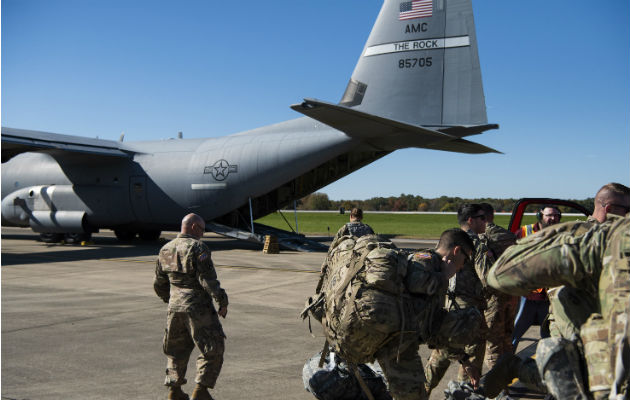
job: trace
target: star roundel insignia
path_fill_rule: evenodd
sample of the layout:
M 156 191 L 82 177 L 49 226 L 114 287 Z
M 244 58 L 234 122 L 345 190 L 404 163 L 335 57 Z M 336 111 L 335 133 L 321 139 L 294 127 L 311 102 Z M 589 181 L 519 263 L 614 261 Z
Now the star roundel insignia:
M 237 165 L 230 165 L 229 162 L 224 159 L 221 159 L 214 163 L 211 169 L 211 173 L 214 179 L 218 181 L 222 181 L 226 179 L 230 172 L 237 172 Z

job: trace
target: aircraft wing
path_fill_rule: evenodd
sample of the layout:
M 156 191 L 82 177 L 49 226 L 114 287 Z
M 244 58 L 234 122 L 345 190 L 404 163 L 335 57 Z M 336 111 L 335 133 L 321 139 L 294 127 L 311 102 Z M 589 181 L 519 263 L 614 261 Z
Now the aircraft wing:
M 96 139 L 38 131 L 26 130 L 2 127 L 1 130 L 2 152 L 2 162 L 4 163 L 16 155 L 25 152 L 37 151 L 49 153 L 53 155 L 62 153 L 73 154 L 90 154 L 99 156 L 130 158 L 134 153 L 121 149 L 121 143 L 115 141 Z
M 312 99 L 305 99 L 304 103 L 292 105 L 292 109 L 343 132 L 351 137 L 360 139 L 380 149 L 391 151 L 404 148 L 415 147 L 474 154 L 495 152 L 493 153 L 501 153 L 498 151 L 480 144 L 461 139 L 460 136 L 476 134 L 488 129 L 498 128 L 498 125 L 490 124 L 468 127 L 442 127 L 446 132 L 450 130 L 455 134 L 451 134 L 427 128 L 385 118 L 355 110 L 351 108 L 321 101 Z

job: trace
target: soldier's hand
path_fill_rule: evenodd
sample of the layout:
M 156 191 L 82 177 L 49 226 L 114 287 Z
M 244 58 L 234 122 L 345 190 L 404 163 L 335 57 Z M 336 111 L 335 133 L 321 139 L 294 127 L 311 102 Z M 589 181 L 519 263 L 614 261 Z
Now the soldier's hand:
M 225 318 L 227 314 L 227 306 L 223 306 L 225 307 L 220 307 L 219 311 L 218 309 L 218 313 L 221 317 Z
M 476 389 L 479 387 L 480 375 L 480 371 L 474 366 L 469 362 L 463 362 L 463 367 L 466 373 L 470 379 L 470 382 L 474 389 Z

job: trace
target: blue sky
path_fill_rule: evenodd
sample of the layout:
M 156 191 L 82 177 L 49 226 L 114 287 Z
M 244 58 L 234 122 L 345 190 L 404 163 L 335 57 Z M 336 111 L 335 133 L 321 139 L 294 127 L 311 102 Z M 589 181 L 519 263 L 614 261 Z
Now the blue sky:
M 335 102 L 339 101 L 380 8 L 380 0 L 237 2 L 191 1 L 2 0 L 1 125 L 116 140 L 124 130 L 126 141 L 160 139 L 183 133 L 185 138 L 222 136 L 298 117 L 288 106 L 309 97 Z M 425 196 L 498 197 L 544 196 L 580 199 L 591 197 L 602 184 L 612 181 L 630 185 L 630 2 L 619 0 L 596 2 L 581 0 L 473 1 L 473 5 L 489 123 L 498 123 L 502 128 L 469 138 L 506 154 L 468 155 L 417 149 L 400 150 L 320 190 L 333 199 L 361 199 L 405 193 Z

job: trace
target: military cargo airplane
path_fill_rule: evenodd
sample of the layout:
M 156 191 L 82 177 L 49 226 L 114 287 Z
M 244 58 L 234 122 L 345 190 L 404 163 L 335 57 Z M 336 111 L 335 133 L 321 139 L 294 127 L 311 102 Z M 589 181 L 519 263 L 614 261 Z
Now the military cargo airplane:
M 113 229 L 119 239 L 128 240 L 138 235 L 145 240 L 157 239 L 162 230 L 178 230 L 182 216 L 193 211 L 205 219 L 209 230 L 256 238 L 253 221 L 285 206 L 398 149 L 413 147 L 465 153 L 485 153 L 498 151 L 462 138 L 499 127 L 487 121 L 471 0 L 385 0 L 340 102 L 336 104 L 309 98 L 290 107 L 305 116 L 296 119 L 218 138 L 133 142 L 114 141 L 2 127 L 2 225 L 30 227 L 46 241 L 85 240 L 100 229 Z

